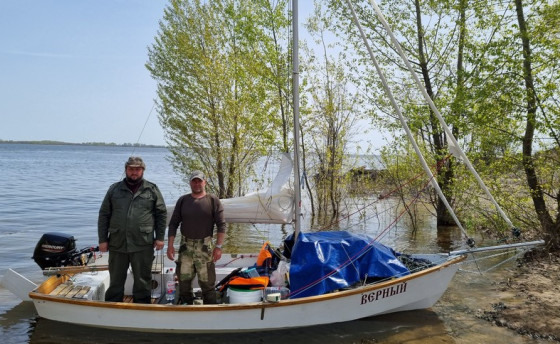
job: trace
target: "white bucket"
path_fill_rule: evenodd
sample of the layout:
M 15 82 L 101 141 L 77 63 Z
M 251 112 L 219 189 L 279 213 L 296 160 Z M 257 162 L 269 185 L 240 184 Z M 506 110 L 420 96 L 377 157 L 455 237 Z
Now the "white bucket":
M 229 303 L 232 304 L 248 303 L 255 302 L 260 302 L 262 297 L 262 290 L 246 290 L 231 288 L 227 288 L 227 292 L 229 299 Z

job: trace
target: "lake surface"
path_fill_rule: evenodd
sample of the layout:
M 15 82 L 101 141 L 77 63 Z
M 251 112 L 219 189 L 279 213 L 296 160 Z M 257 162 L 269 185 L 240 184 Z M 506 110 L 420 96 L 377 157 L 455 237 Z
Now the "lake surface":
M 167 204 L 174 204 L 178 197 L 187 191 L 179 176 L 174 173 L 168 160 L 169 152 L 162 148 L 105 147 L 99 146 L 59 146 L 16 144 L 0 144 L 0 172 L 3 194 L 0 200 L 0 276 L 8 268 L 14 269 L 34 282 L 40 282 L 43 277 L 40 269 L 31 258 L 36 244 L 44 232 L 60 232 L 72 235 L 76 238 L 78 248 L 97 245 L 97 218 L 99 207 L 109 185 L 123 178 L 124 163 L 130 155 L 140 155 L 147 164 L 145 178 L 157 184 L 162 192 Z M 22 302 L 0 286 L 0 339 L 2 343 L 239 343 L 247 344 L 254 343 L 448 343 L 547 343 L 518 335 L 472 316 L 477 309 L 488 306 L 492 302 L 493 280 L 498 279 L 511 267 L 511 263 L 484 275 L 467 272 L 475 267 L 466 265 L 455 277 L 445 295 L 432 309 L 386 315 L 340 324 L 282 331 L 221 335 L 181 334 L 140 334 L 131 332 L 95 329 L 58 323 L 37 317 L 32 302 Z M 404 221 L 384 236 L 383 243 L 405 252 L 435 252 L 461 248 L 463 241 L 455 229 L 438 234 L 428 216 L 418 234 L 413 234 Z M 284 237 L 293 231 L 289 226 L 268 225 L 264 226 L 237 226 L 230 231 L 225 247 L 228 252 L 249 252 L 259 248 L 264 240 L 269 240 L 274 245 L 279 245 Z M 376 216 L 366 216 L 338 224 L 342 229 L 351 224 L 355 231 L 376 236 L 393 218 L 389 206 L 377 204 Z M 371 200 L 361 199 L 355 205 L 367 204 Z M 482 246 L 495 245 L 489 242 Z

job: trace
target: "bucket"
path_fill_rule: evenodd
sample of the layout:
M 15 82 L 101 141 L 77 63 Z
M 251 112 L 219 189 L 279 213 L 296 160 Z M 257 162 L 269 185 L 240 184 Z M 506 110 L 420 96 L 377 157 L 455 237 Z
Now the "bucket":
M 229 303 L 232 304 L 248 303 L 255 302 L 260 302 L 262 297 L 262 290 L 259 289 L 255 290 L 246 290 L 233 288 L 229 287 L 227 292 L 229 299 Z

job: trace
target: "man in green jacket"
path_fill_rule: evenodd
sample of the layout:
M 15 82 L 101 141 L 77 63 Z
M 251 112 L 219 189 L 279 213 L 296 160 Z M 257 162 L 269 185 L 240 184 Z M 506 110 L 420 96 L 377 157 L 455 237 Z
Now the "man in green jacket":
M 129 266 L 131 266 L 134 279 L 133 290 L 133 303 L 151 303 L 151 269 L 154 256 L 154 249 L 161 250 L 164 246 L 164 242 L 167 214 L 166 206 L 162 194 L 156 185 L 142 178 L 146 165 L 140 157 L 130 157 L 125 164 L 125 171 L 126 177 L 121 181 L 110 186 L 100 208 L 98 222 L 99 248 L 101 252 L 109 252 L 109 262 L 110 284 L 105 294 L 105 301 L 122 302 L 124 297 L 124 287 Z

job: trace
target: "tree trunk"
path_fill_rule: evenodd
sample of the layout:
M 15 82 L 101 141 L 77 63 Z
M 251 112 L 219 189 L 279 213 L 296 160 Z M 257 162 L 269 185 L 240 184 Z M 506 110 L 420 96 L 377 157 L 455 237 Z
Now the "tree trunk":
M 554 221 L 547 208 L 543 192 L 534 164 L 532 153 L 534 133 L 535 129 L 537 105 L 531 64 L 532 55 L 526 22 L 524 17 L 522 0 L 515 0 L 516 9 L 523 50 L 523 68 L 526 91 L 526 103 L 527 113 L 525 133 L 523 139 L 522 151 L 523 157 L 523 165 L 535 210 L 542 228 L 545 234 L 545 239 L 549 247 L 555 249 L 560 248 L 560 242 L 558 218 Z
M 424 36 L 421 17 L 422 14 L 419 0 L 415 0 L 418 47 L 418 55 L 420 67 L 426 90 L 430 98 L 435 101 L 430 77 L 428 64 L 424 52 Z M 444 139 L 442 131 L 433 112 L 430 109 L 430 127 L 432 139 L 434 146 L 436 160 L 441 160 L 446 154 L 446 150 L 444 146 Z M 437 175 L 437 180 L 445 197 L 446 197 L 451 204 L 451 187 L 453 172 L 450 163 L 442 173 Z M 438 196 L 436 206 L 437 225 L 453 225 L 455 224 L 443 201 Z

